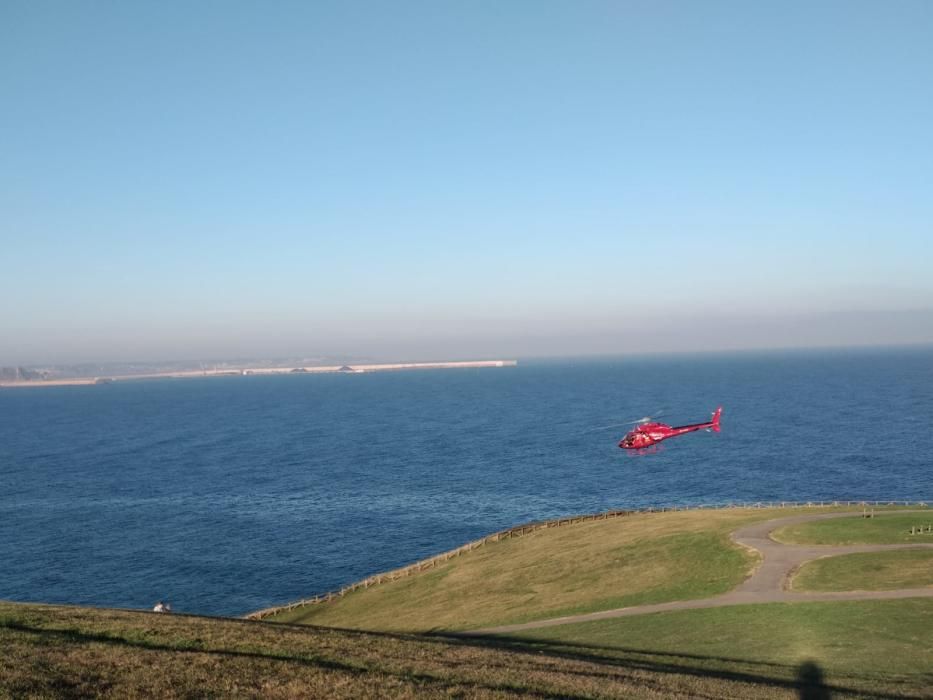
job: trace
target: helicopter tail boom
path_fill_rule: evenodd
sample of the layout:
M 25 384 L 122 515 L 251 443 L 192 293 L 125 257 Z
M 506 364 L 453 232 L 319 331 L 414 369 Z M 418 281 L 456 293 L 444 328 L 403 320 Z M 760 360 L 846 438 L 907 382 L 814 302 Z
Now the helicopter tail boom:
M 720 416 L 722 411 L 722 407 L 718 407 L 712 415 L 711 428 L 714 432 L 720 432 Z

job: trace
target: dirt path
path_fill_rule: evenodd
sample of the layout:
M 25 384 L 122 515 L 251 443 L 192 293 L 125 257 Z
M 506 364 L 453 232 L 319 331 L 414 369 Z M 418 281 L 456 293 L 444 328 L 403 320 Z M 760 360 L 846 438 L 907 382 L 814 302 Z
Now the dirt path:
M 834 518 L 858 516 L 858 512 L 839 513 L 795 516 L 764 521 L 745 526 L 732 533 L 731 538 L 735 543 L 758 550 L 762 557 L 760 564 L 750 577 L 732 591 L 711 598 L 637 606 L 483 629 L 463 633 L 473 635 L 502 634 L 568 624 L 668 611 L 708 608 L 755 603 L 893 599 L 917 597 L 933 597 L 933 588 L 902 589 L 886 591 L 861 591 L 810 593 L 788 591 L 787 584 L 797 569 L 805 563 L 820 558 L 855 553 L 884 551 L 902 549 L 933 548 L 933 543 L 835 546 L 831 545 L 784 545 L 770 538 L 770 533 L 782 526 Z M 926 511 L 899 511 L 904 512 L 930 512 Z

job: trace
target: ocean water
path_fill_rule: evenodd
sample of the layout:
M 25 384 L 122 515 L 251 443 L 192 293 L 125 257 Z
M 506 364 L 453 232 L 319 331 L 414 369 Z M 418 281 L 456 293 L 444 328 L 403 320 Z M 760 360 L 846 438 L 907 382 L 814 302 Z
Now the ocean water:
M 0 390 L 0 599 L 150 608 L 158 598 L 170 601 L 177 611 L 233 615 L 315 594 L 458 545 L 492 531 L 526 521 L 619 508 L 767 500 L 850 499 L 930 500 L 933 490 L 933 348 L 520 362 L 516 368 L 137 381 L 100 386 Z M 654 454 L 636 456 L 616 448 L 625 427 L 601 428 L 665 408 L 664 422 L 678 424 L 702 421 L 720 403 L 724 408 L 721 434 L 701 432 L 668 441 Z

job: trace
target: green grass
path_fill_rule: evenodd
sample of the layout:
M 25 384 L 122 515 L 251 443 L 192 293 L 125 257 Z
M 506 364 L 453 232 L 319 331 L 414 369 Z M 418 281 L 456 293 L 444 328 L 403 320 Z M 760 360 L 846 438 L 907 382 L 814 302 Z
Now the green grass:
M 631 665 L 642 663 L 654 667 L 662 663 L 674 674 L 680 669 L 691 675 L 753 681 L 764 676 L 791 684 L 807 661 L 818 666 L 836 698 L 848 693 L 896 693 L 898 697 L 928 697 L 933 681 L 933 599 L 909 599 L 905 600 L 782 604 L 728 607 L 657 614 L 533 630 L 516 637 L 524 644 L 534 644 L 548 653 L 574 653 L 584 647 L 609 662 Z M 732 696 L 745 697 L 744 691 Z
M 925 697 L 933 683 L 929 661 L 933 652 L 933 599 L 872 602 L 750 606 L 669 613 L 539 630 L 523 638 L 466 638 L 367 632 L 175 615 L 0 603 L 0 698 L 158 698 L 281 698 L 304 697 L 351 698 L 718 698 L 799 698 L 802 665 L 811 660 L 820 667 L 834 699 L 850 697 Z
M 619 692 L 596 664 L 543 658 L 534 653 L 506 652 L 478 643 L 230 620 L 120 611 L 0 604 L 0 698 L 153 698 L 307 698 L 575 697 L 584 686 L 601 695 L 636 696 L 637 691 Z
M 910 544 L 933 543 L 933 533 L 917 535 L 909 535 L 912 526 L 933 525 L 933 511 L 910 514 L 902 513 L 890 513 L 878 514 L 872 518 L 864 518 L 860 517 L 825 520 L 784 527 L 774 532 L 771 536 L 777 541 L 788 544 L 832 544 L 837 545 L 860 544 Z
M 703 598 L 726 592 L 741 583 L 758 561 L 758 554 L 733 545 L 728 534 L 750 522 L 803 513 L 834 512 L 835 508 L 804 508 L 800 509 L 733 509 L 646 513 L 615 519 L 541 530 L 524 537 L 489 544 L 421 574 L 351 593 L 335 602 L 301 607 L 270 619 L 277 621 L 385 631 L 421 631 L 468 630 L 637 605 Z
M 118 611 L 0 603 L 0 697 L 33 698 L 269 697 L 402 698 L 416 697 L 653 698 L 698 697 L 798 698 L 803 670 L 825 673 L 835 697 L 920 697 L 933 683 L 929 662 L 933 649 L 933 599 L 734 607 L 653 615 L 537 630 L 522 638 L 477 638 L 371 630 L 466 629 L 621 606 L 709 596 L 735 586 L 755 563 L 755 556 L 728 543 L 728 533 L 747 522 L 794 514 L 793 510 L 727 510 L 642 515 L 551 529 L 480 548 L 431 571 L 351 595 L 333 605 L 310 606 L 294 612 L 302 621 L 327 622 L 327 627 Z M 367 632 L 336 627 L 372 628 Z
M 794 590 L 813 591 L 891 590 L 905 588 L 933 587 L 933 549 L 909 549 L 884 552 L 851 554 L 819 559 L 806 564 L 799 570 L 792 580 L 791 585 Z
M 764 511 L 730 510 L 646 514 L 544 530 L 519 538 L 491 544 L 416 576 L 354 592 L 337 602 L 300 608 L 273 619 L 283 621 L 375 630 L 412 631 L 471 629 L 635 605 L 707 597 L 724 592 L 739 584 L 758 561 L 757 555 L 731 544 L 727 533 L 750 518 L 768 518 Z

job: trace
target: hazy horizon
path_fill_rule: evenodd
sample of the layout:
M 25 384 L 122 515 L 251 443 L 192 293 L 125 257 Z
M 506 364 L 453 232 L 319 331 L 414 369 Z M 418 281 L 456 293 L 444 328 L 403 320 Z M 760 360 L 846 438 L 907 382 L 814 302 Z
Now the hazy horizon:
M 307 360 L 315 359 L 378 362 L 403 362 L 490 359 L 534 359 L 625 356 L 660 354 L 891 348 L 933 347 L 929 331 L 933 323 L 933 311 L 921 310 L 904 312 L 836 313 L 766 319 L 772 323 L 762 326 L 760 318 L 717 319 L 711 324 L 709 316 L 691 319 L 668 319 L 669 325 L 644 332 L 602 329 L 593 324 L 586 324 L 586 336 L 567 336 L 541 331 L 504 340 L 501 333 L 488 336 L 476 333 L 437 340 L 410 341 L 393 345 L 383 344 L 381 351 L 362 343 L 358 346 L 320 345 L 316 347 L 296 343 L 284 352 L 277 350 L 281 345 L 232 344 L 226 349 L 211 342 L 199 353 L 186 354 L 166 344 L 161 355 L 155 347 L 145 344 L 127 344 L 119 354 L 76 354 L 73 343 L 67 354 L 37 354 L 29 358 L 9 360 L 0 352 L 0 366 L 21 366 L 141 363 Z M 708 342 L 698 343 L 700 325 Z M 915 328 L 914 334 L 902 332 L 905 327 Z M 872 333 L 865 335 L 865 326 L 870 326 Z
M 0 167 L 0 300 L 0 366 L 235 357 L 363 356 L 392 359 L 557 356 L 933 343 L 933 4 L 923 1 L 756 5 L 738 2 L 438 3 L 425 2 L 316 4 L 52 2 L 12 0 L 0 8 L 0 128 L 6 136 Z

